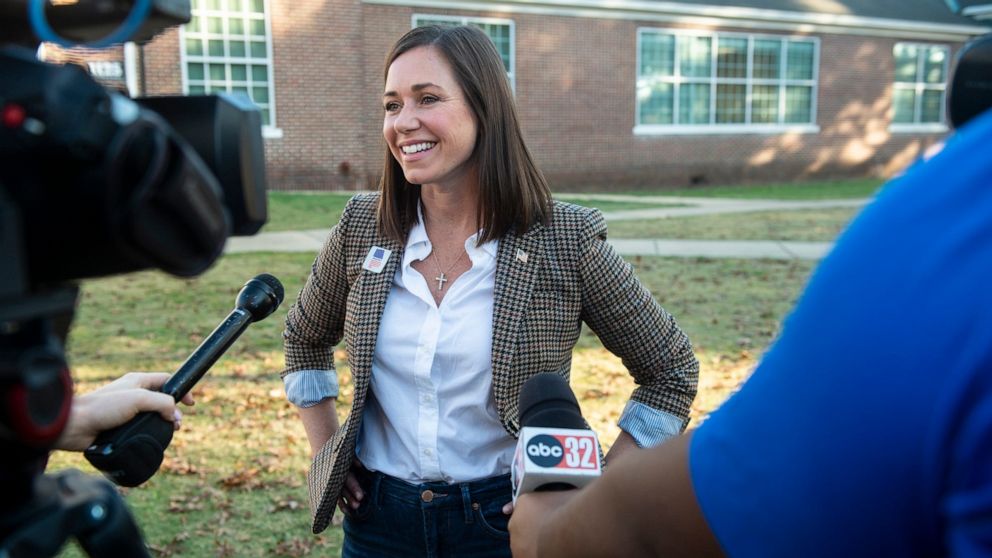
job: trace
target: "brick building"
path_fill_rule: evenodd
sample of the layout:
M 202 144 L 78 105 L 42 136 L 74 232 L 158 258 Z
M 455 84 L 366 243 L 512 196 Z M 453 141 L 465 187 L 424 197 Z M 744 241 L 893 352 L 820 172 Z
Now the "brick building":
M 528 144 L 555 189 L 583 189 L 886 175 L 907 164 L 947 131 L 944 113 L 946 85 L 956 51 L 970 38 L 989 31 L 990 3 L 946 0 L 756 0 L 750 1 L 560 0 L 193 0 L 194 18 L 188 25 L 168 30 L 146 46 L 116 49 L 124 73 L 116 81 L 143 95 L 228 91 L 246 93 L 264 110 L 268 170 L 272 189 L 351 189 L 375 186 L 385 153 L 381 138 L 383 58 L 393 41 L 412 26 L 429 23 L 467 23 L 482 26 L 499 48 L 514 88 Z

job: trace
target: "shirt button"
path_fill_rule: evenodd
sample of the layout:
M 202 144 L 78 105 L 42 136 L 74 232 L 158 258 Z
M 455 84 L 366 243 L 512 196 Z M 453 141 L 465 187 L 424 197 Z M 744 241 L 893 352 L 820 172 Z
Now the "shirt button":
M 431 456 L 432 454 L 431 448 L 430 450 L 429 448 L 424 450 L 424 454 L 427 456 Z

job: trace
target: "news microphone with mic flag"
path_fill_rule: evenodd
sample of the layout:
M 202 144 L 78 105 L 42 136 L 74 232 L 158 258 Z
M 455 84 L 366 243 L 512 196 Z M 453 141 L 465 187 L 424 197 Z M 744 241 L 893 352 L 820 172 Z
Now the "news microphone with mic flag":
M 557 374 L 543 372 L 528 379 L 522 387 L 519 402 L 519 422 L 521 426 L 511 472 L 514 502 L 520 494 L 537 491 L 574 489 L 586 485 L 601 474 L 601 462 L 597 435 L 588 426 L 582 416 L 578 403 L 567 382 Z
M 121 486 L 132 487 L 142 484 L 158 470 L 173 435 L 174 424 L 155 412 L 142 412 L 124 425 L 101 433 L 84 453 L 88 461 L 115 483 Z M 161 391 L 170 395 L 178 402 L 186 395 L 218 359 L 251 324 L 269 316 L 278 308 L 284 297 L 284 288 L 277 278 L 268 274 L 260 274 L 247 282 L 237 296 L 235 308 L 200 345 L 162 386 Z

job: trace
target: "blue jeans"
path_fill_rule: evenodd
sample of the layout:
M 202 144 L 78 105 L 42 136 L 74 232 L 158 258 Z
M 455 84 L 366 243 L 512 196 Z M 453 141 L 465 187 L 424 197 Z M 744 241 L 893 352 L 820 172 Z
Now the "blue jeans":
M 357 510 L 343 521 L 344 536 L 342 558 L 382 558 L 386 557 L 409 558 L 417 556 L 428 558 L 453 558 L 457 557 L 510 558 L 508 524 L 509 516 L 503 515 L 502 506 L 511 501 L 511 487 L 509 474 L 467 483 L 451 484 L 436 482 L 414 485 L 380 473 L 361 470 L 357 474 L 365 496 Z

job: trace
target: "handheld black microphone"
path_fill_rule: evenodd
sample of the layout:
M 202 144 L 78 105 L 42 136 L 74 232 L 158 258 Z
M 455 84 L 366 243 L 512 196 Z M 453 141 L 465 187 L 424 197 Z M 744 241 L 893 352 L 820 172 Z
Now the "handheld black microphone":
M 556 374 L 544 373 L 532 377 L 522 386 L 519 403 L 519 420 L 521 427 L 511 473 L 514 502 L 520 494 L 537 491 L 574 489 L 586 485 L 601 474 L 601 462 L 597 436 L 587 425 L 583 418 L 577 401 L 566 381 Z
M 155 412 L 143 412 L 123 425 L 101 433 L 84 453 L 88 461 L 115 483 L 121 486 L 132 487 L 142 484 L 157 471 L 162 462 L 165 450 L 171 442 L 174 425 Z M 161 388 L 162 392 L 173 396 L 179 402 L 250 324 L 261 320 L 273 313 L 284 299 L 284 288 L 277 278 L 268 274 L 260 274 L 247 282 L 238 295 L 235 308 L 199 346 Z

